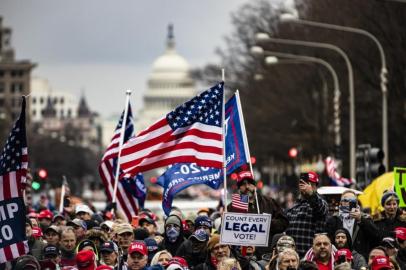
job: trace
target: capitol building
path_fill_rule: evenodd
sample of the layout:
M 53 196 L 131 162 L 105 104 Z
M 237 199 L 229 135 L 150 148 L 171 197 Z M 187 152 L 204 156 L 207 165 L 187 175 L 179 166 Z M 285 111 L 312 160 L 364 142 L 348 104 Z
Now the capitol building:
M 144 106 L 137 115 L 136 128 L 137 131 L 142 131 L 159 119 L 171 111 L 184 102 L 190 99 L 197 94 L 195 82 L 191 77 L 190 66 L 184 57 L 178 54 L 175 48 L 175 43 L 173 31 L 173 26 L 169 24 L 166 45 L 166 49 L 163 55 L 159 56 L 154 62 L 152 66 L 152 70 L 147 82 L 147 89 L 143 98 Z

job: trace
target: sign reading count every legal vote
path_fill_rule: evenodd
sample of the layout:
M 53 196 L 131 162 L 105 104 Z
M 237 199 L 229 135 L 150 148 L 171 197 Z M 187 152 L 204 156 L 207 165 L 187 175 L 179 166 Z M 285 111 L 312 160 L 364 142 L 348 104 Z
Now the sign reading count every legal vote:
M 271 221 L 271 215 L 267 214 L 259 214 L 237 213 L 227 212 L 229 213 L 224 213 L 221 226 L 221 237 L 220 242 L 223 244 L 233 245 L 252 246 L 268 246 L 269 232 Z

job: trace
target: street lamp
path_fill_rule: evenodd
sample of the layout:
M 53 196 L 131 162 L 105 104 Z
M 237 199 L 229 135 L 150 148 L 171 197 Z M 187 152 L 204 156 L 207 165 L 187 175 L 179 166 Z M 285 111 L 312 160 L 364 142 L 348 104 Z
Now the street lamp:
M 350 134 L 350 177 L 355 179 L 355 157 L 356 147 L 355 124 L 355 117 L 354 86 L 353 71 L 351 63 L 346 53 L 342 49 L 337 46 L 327 43 L 314 42 L 298 40 L 284 39 L 270 37 L 267 33 L 256 33 L 255 38 L 257 43 L 275 43 L 316 48 L 320 48 L 332 50 L 338 53 L 342 56 L 345 61 L 347 68 L 348 72 L 349 94 L 349 116 L 350 126 L 349 130 Z
M 272 65 L 280 63 L 277 57 L 281 57 L 289 59 L 299 60 L 295 62 L 287 62 L 296 64 L 299 63 L 307 62 L 320 64 L 328 69 L 332 77 L 334 85 L 334 121 L 334 126 L 335 140 L 336 150 L 341 145 L 340 126 L 340 97 L 341 93 L 340 91 L 338 77 L 336 72 L 330 64 L 324 60 L 320 58 L 294 54 L 284 53 L 273 51 L 264 50 L 261 46 L 252 46 L 250 50 L 253 55 L 262 56 L 270 55 L 265 58 L 265 63 L 268 65 Z
M 388 72 L 386 64 L 386 59 L 383 47 L 379 41 L 374 35 L 367 31 L 362 29 L 351 27 L 338 25 L 300 19 L 296 14 L 285 13 L 280 16 L 280 22 L 287 22 L 298 23 L 298 24 L 311 26 L 341 31 L 353 33 L 360 34 L 369 38 L 375 43 L 378 49 L 380 56 L 381 61 L 380 82 L 380 86 L 382 94 L 382 147 L 385 154 L 384 160 L 384 164 L 387 169 L 388 167 L 388 134 L 387 101 L 387 76 Z

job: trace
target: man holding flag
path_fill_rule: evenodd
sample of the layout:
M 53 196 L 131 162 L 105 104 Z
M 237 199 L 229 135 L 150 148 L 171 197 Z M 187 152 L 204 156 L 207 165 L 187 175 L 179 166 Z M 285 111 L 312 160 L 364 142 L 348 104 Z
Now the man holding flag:
M 263 254 L 271 252 L 270 248 L 272 241 L 271 241 L 274 234 L 281 233 L 285 231 L 288 226 L 289 222 L 282 209 L 274 199 L 268 198 L 260 194 L 255 195 L 256 191 L 256 183 L 250 171 L 242 171 L 238 173 L 237 184 L 239 190 L 239 194 L 234 194 L 238 196 L 233 196 L 232 202 L 227 206 L 227 210 L 231 212 L 248 213 L 271 214 L 272 219 L 271 220 L 270 232 L 269 236 L 268 247 L 258 247 L 256 251 L 257 258 L 261 258 Z M 246 208 L 244 203 L 241 203 L 245 198 L 247 198 Z M 258 199 L 258 203 L 256 202 L 256 198 Z M 257 204 L 260 208 L 258 210 Z

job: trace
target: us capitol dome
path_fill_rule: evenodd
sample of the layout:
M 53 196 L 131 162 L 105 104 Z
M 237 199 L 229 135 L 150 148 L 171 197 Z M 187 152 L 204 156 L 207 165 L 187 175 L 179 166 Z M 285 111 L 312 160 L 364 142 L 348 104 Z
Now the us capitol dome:
M 197 92 L 195 82 L 191 77 L 190 67 L 186 59 L 177 53 L 175 47 L 175 43 L 173 31 L 173 26 L 169 24 L 165 51 L 164 54 L 157 58 L 152 65 L 152 70 L 147 83 L 147 90 L 143 98 L 144 104 L 143 109 L 139 112 L 136 130 L 138 132 L 143 130 L 187 100 L 191 99 Z

